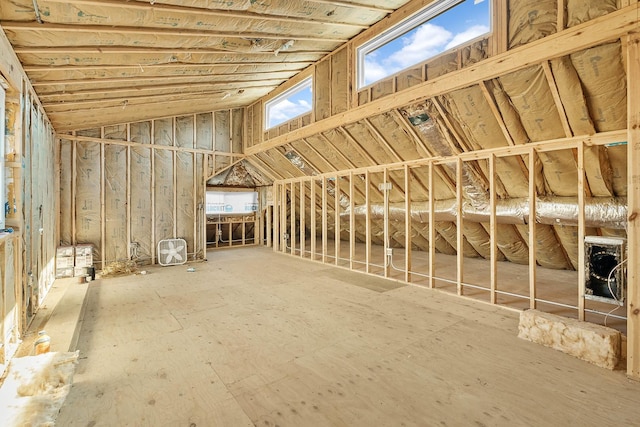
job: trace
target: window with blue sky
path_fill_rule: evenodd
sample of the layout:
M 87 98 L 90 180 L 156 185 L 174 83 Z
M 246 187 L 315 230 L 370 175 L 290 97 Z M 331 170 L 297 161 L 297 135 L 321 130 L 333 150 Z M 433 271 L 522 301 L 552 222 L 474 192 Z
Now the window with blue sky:
M 313 104 L 312 99 L 312 78 L 310 77 L 300 83 L 269 101 L 265 105 L 265 129 L 269 129 L 303 114 L 310 112 Z
M 426 8 L 417 14 L 369 41 L 358 48 L 358 88 L 366 86 L 482 35 L 490 31 L 490 0 L 441 0 Z

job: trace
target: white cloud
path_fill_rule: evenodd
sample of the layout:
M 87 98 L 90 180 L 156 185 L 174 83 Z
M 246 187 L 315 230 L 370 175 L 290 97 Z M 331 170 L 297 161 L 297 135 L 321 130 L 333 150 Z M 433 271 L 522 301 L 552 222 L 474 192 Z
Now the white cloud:
M 365 84 L 369 84 L 437 55 L 442 52 L 488 32 L 490 28 L 485 25 L 474 25 L 455 35 L 442 26 L 426 23 L 407 36 L 401 37 L 402 47 L 384 57 L 382 52 L 385 47 L 366 56 L 365 63 Z M 486 0 L 474 0 L 478 3 Z
M 445 50 L 459 45 L 465 42 L 488 32 L 490 28 L 484 25 L 475 25 L 462 32 L 455 35 L 447 45 L 446 44 Z
M 486 0 L 474 0 L 474 5 L 480 4 L 481 3 L 485 1 Z
M 309 102 L 305 100 L 300 100 L 296 102 L 293 102 L 288 99 L 285 99 L 278 103 L 270 106 L 269 111 L 269 121 L 271 126 L 281 123 L 311 110 L 311 106 Z
M 451 32 L 440 26 L 427 23 L 419 27 L 411 36 L 402 38 L 403 48 L 391 55 L 388 59 L 391 63 L 399 65 L 402 69 L 422 61 L 441 52 L 444 45 L 450 40 L 452 36 Z

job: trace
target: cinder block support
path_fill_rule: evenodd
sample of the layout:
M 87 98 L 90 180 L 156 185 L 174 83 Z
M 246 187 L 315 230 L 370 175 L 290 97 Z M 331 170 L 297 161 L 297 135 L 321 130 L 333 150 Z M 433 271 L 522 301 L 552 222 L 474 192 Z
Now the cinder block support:
M 558 350 L 598 366 L 613 370 L 618 364 L 621 359 L 621 333 L 614 329 L 590 323 L 564 317 L 535 310 L 526 310 L 521 313 L 520 317 L 518 337 L 536 343 Z

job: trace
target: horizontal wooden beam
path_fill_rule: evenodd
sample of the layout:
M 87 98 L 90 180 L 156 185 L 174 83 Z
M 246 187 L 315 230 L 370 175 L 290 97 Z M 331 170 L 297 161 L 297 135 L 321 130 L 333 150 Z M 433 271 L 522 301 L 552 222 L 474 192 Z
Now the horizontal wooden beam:
M 125 77 L 103 78 L 70 79 L 66 80 L 47 80 L 33 81 L 33 87 L 57 85 L 70 85 L 110 83 L 133 83 L 157 80 L 165 81 L 180 80 L 186 80 L 190 81 L 207 79 L 206 81 L 210 83 L 216 83 L 211 80 L 212 77 L 226 79 L 230 79 L 221 81 L 218 83 L 234 83 L 244 78 L 248 81 L 255 81 L 262 74 L 270 76 L 266 76 L 260 81 L 279 80 L 287 79 L 296 74 L 296 71 L 268 71 L 263 73 L 259 72 L 247 73 L 219 74 L 212 73 L 206 74 L 183 75 L 167 76 L 145 76 Z
M 114 0 L 47 0 L 48 3 L 56 3 L 85 5 L 89 5 L 103 7 L 115 7 L 119 9 L 126 9 L 146 11 L 157 13 L 179 13 L 189 15 L 194 15 L 215 17 L 219 17 L 229 19 L 241 19 L 262 21 L 302 23 L 312 25 L 326 24 L 361 29 L 367 28 L 366 26 L 347 22 L 336 22 L 325 19 L 309 19 L 302 17 L 290 17 L 282 15 L 256 13 L 244 11 L 232 10 L 221 10 L 187 6 L 144 2 L 138 1 L 129 1 L 125 2 Z
M 133 36 L 140 35 L 151 35 L 155 36 L 160 35 L 164 37 L 176 37 L 221 38 L 260 39 L 280 40 L 289 39 L 300 41 L 331 42 L 336 43 L 344 43 L 349 40 L 341 38 L 307 36 L 302 34 L 286 34 L 227 32 L 197 30 L 148 27 L 113 26 L 105 25 L 81 25 L 53 24 L 47 23 L 41 24 L 37 22 L 3 21 L 0 24 L 5 30 L 16 31 L 42 31 L 50 33 L 96 33 L 113 34 Z
M 470 66 L 422 83 L 388 96 L 378 99 L 272 139 L 266 142 L 248 148 L 246 154 L 252 154 L 333 129 L 339 126 L 356 122 L 368 117 L 466 87 L 510 73 L 548 60 L 566 55 L 576 51 L 617 39 L 626 34 L 638 31 L 637 5 L 633 5 L 560 32 L 521 46 L 479 62 Z
M 378 172 L 385 171 L 402 170 L 406 166 L 412 167 L 427 166 L 431 164 L 437 165 L 448 164 L 454 164 L 460 159 L 464 162 L 486 160 L 493 156 L 497 158 L 525 155 L 530 154 L 532 150 L 536 152 L 549 152 L 576 148 L 581 144 L 588 146 L 616 145 L 620 143 L 626 143 L 628 133 L 626 129 L 615 131 L 603 132 L 592 135 L 584 135 L 530 143 L 513 146 L 507 146 L 462 153 L 451 156 L 443 157 L 444 156 L 418 159 L 380 165 L 369 166 L 339 171 L 333 171 L 309 177 L 319 179 L 326 177 L 347 176 L 352 173 L 357 174 Z M 300 178 L 289 178 L 281 181 L 286 182 L 300 180 Z M 247 154 L 247 160 L 254 156 Z
M 166 69 L 193 70 L 201 68 L 242 67 L 270 66 L 270 65 L 281 68 L 270 72 L 297 70 L 313 64 L 313 61 L 292 61 L 288 62 L 264 61 L 255 61 L 249 62 L 233 61 L 231 62 L 207 63 L 185 63 L 181 62 L 143 65 L 137 64 L 97 65 L 62 65 L 58 66 L 52 65 L 27 65 L 23 67 L 27 73 L 57 71 L 67 72 L 80 71 L 93 71 L 100 72 L 106 70 L 116 71 L 125 70 L 136 70 L 144 72 Z
M 256 56 L 264 56 L 272 58 L 276 61 L 285 61 L 289 57 L 295 57 L 302 54 L 309 55 L 326 55 L 327 51 L 321 50 L 317 51 L 299 50 L 292 48 L 275 56 L 273 51 L 257 51 L 237 50 L 239 51 L 205 48 L 172 48 L 150 47 L 126 46 L 60 46 L 48 45 L 46 46 L 24 47 L 16 46 L 13 50 L 18 54 L 92 54 L 109 55 L 132 54 L 157 54 L 161 53 L 172 54 L 191 54 L 228 56 L 231 54 L 241 54 L 250 58 Z
M 81 99 L 86 99 L 92 95 L 99 95 L 99 100 L 106 100 L 105 94 L 117 95 L 113 98 L 125 98 L 131 94 L 152 96 L 158 93 L 168 93 L 168 91 L 179 91 L 179 93 L 187 93 L 185 92 L 200 93 L 211 90 L 214 88 L 218 90 L 231 91 L 243 89 L 246 91 L 252 89 L 270 89 L 277 85 L 278 80 L 266 85 L 255 85 L 251 82 L 217 83 L 181 83 L 162 85 L 150 85 L 130 87 L 104 88 L 73 90 L 68 89 L 64 91 L 46 92 L 40 91 L 39 97 L 42 102 L 47 103 L 58 101 L 74 100 L 77 97 L 84 97 Z

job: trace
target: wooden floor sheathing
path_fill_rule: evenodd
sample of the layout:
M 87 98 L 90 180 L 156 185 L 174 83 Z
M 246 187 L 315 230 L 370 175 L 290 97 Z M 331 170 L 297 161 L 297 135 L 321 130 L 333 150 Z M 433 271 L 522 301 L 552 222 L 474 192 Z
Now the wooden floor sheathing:
M 636 425 L 640 416 L 640 383 L 627 379 L 623 371 L 607 371 L 561 353 L 517 338 L 518 313 L 503 308 L 275 253 L 266 248 L 250 247 L 210 252 L 208 262 L 190 264 L 196 271 L 187 273 L 187 266 L 149 268 L 148 274 L 98 280 L 90 284 L 78 344 L 80 358 L 72 389 L 57 420 L 58 426 L 448 426 L 483 426 Z

